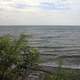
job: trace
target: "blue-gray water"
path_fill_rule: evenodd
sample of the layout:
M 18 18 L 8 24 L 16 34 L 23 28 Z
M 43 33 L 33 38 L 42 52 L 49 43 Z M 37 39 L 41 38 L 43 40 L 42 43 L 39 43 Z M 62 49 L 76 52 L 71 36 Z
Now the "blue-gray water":
M 25 33 L 33 35 L 31 36 L 33 37 L 29 38 L 30 44 L 31 46 L 36 47 L 39 49 L 41 56 L 42 60 L 48 63 L 51 63 L 56 62 L 56 59 L 63 58 L 65 66 L 66 65 L 72 65 L 76 66 L 75 65 L 79 66 L 80 64 L 80 26 L 0 26 L 0 35 L 2 35 L 8 33 L 15 35 L 17 35 L 21 33 Z

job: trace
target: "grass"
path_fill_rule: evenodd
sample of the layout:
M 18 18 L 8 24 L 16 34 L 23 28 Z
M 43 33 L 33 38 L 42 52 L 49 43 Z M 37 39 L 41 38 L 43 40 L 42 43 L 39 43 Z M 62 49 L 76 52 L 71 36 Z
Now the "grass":
M 65 70 L 61 69 L 63 70 L 59 70 L 52 74 L 45 74 L 45 76 L 44 80 L 80 80 L 80 70 Z
M 61 60 L 60 59 L 58 64 L 60 65 L 56 68 L 55 72 L 54 72 L 50 74 L 49 73 L 45 73 L 45 77 L 44 80 L 80 80 L 80 70 L 78 69 L 72 69 L 66 68 L 62 68 L 63 61 Z

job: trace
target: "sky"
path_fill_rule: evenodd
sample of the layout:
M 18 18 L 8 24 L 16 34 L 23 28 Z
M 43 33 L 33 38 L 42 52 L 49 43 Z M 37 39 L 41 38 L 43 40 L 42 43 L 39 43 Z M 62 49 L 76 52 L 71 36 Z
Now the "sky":
M 80 0 L 0 0 L 0 25 L 80 25 Z

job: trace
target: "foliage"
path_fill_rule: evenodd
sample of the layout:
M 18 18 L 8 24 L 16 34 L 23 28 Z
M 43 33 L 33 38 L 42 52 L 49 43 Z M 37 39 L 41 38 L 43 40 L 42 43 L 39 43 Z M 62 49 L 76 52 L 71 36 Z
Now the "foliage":
M 37 50 L 33 48 L 30 47 L 28 43 L 27 36 L 27 35 L 22 34 L 18 37 L 14 37 L 10 35 L 5 35 L 0 37 L 0 80 L 6 80 L 4 79 L 9 80 L 15 80 L 21 77 L 21 78 L 25 78 L 26 75 L 30 75 L 29 74 L 32 69 L 33 66 L 34 68 L 37 64 L 39 59 L 39 55 Z
M 80 70 L 76 69 L 77 70 L 69 69 L 62 68 L 62 66 L 60 66 L 56 69 L 58 70 L 55 70 L 55 72 L 51 74 L 48 73 L 47 75 L 45 72 L 45 76 L 44 80 L 80 80 Z

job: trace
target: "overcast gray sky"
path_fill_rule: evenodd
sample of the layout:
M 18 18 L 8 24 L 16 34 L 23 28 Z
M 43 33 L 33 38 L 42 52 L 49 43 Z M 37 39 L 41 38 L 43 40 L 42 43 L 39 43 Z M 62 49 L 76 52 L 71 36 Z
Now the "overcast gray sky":
M 16 0 L 11 1 L 7 0 L 9 1 L 5 0 L 6 1 L 1 0 L 0 3 L 1 4 L 0 7 L 0 25 L 80 25 L 80 1 L 78 0 L 73 0 L 75 1 L 71 0 L 52 0 L 49 2 L 48 2 L 49 0 L 44 0 L 44 2 L 41 0 L 27 0 L 27 1 L 25 0 L 21 1 L 23 0 L 18 0 L 14 1 Z

